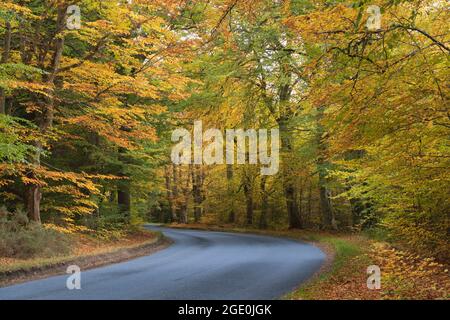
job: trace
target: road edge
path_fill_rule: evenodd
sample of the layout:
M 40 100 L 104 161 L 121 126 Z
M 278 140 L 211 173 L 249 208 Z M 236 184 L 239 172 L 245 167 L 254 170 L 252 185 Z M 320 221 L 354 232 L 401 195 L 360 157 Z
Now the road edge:
M 158 233 L 156 238 L 146 242 L 139 244 L 114 250 L 110 252 L 81 256 L 73 258 L 71 257 L 61 261 L 42 266 L 34 267 L 26 270 L 20 269 L 12 271 L 4 271 L 0 272 L 0 288 L 6 287 L 14 285 L 58 275 L 66 274 L 66 270 L 68 266 L 73 265 L 79 266 L 81 270 L 87 270 L 127 261 L 144 256 L 150 255 L 166 248 L 172 244 L 172 240 L 166 237 L 162 233 Z

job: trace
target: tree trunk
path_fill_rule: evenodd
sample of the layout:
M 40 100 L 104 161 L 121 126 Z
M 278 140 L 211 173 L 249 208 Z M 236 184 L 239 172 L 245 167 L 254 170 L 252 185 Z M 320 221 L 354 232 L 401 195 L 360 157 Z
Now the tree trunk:
M 325 139 L 325 131 L 321 122 L 326 107 L 322 106 L 318 107 L 317 124 L 317 131 L 316 142 L 318 146 L 317 168 L 319 175 L 319 185 L 320 203 L 322 218 L 322 227 L 326 229 L 334 228 L 336 224 L 333 218 L 333 214 L 329 195 L 329 191 L 327 188 L 327 169 L 329 165 L 328 161 L 326 160 L 326 156 L 327 148 Z
M 173 179 L 172 188 L 173 201 L 174 205 L 177 218 L 178 217 L 180 217 L 179 202 L 180 204 L 179 194 L 178 185 L 180 182 L 179 180 L 177 166 L 174 164 L 172 164 L 172 181 Z
M 121 215 L 125 218 L 125 220 L 129 221 L 130 216 L 131 212 L 131 198 L 129 181 L 121 181 L 118 186 L 117 196 L 118 202 L 119 211 Z
M 3 48 L 3 53 L 1 59 L 1 64 L 4 64 L 8 62 L 10 54 L 11 44 L 11 40 L 12 30 L 10 22 L 6 22 L 6 29 Z M 0 89 L 0 114 L 6 114 L 6 94 L 4 90 L 5 89 Z
M 292 179 L 292 173 L 289 168 L 290 162 L 290 156 L 293 152 L 292 143 L 292 135 L 288 123 L 290 119 L 294 116 L 293 111 L 290 107 L 290 98 L 292 94 L 292 69 L 289 64 L 289 54 L 284 53 L 280 61 L 281 69 L 280 77 L 283 81 L 278 88 L 278 101 L 277 103 L 267 95 L 268 86 L 264 79 L 262 82 L 263 94 L 265 103 L 273 117 L 275 118 L 278 125 L 281 137 L 281 151 L 280 155 L 281 169 L 281 176 L 285 198 L 288 214 L 289 228 L 302 228 L 303 224 L 298 209 L 295 197 L 296 191 L 295 185 Z
M 45 82 L 51 86 L 43 100 L 42 107 L 42 111 L 41 115 L 37 117 L 40 131 L 43 136 L 51 129 L 53 125 L 55 102 L 55 80 L 60 64 L 64 46 L 64 37 L 59 35 L 64 31 L 67 12 L 67 5 L 65 4 L 58 7 L 56 30 L 54 40 L 54 52 L 51 64 L 45 77 Z M 40 184 L 29 184 L 27 190 L 27 205 L 29 220 L 41 223 L 40 203 L 42 198 L 42 192 Z M 43 146 L 41 142 L 35 142 L 36 153 L 31 160 L 32 165 L 39 167 L 40 165 L 40 159 Z M 30 169 L 28 174 L 31 179 L 38 179 L 33 170 L 34 169 Z
M 125 148 L 119 148 L 119 160 L 122 164 L 121 172 L 120 172 L 119 176 L 125 178 L 118 181 L 117 184 L 117 201 L 119 212 L 125 220 L 125 221 L 129 222 L 131 214 L 131 182 L 129 177 L 124 170 L 125 165 L 128 161 Z
M 42 195 L 40 191 L 40 188 L 36 185 L 32 185 L 32 186 L 28 188 L 27 201 L 28 214 L 28 218 L 32 221 L 39 223 L 41 223 L 40 208 L 40 203 Z
M 297 229 L 303 228 L 303 225 L 299 215 L 298 206 L 295 199 L 295 188 L 290 184 L 288 184 L 284 187 L 285 191 L 285 195 L 287 204 L 287 208 L 289 217 L 289 227 L 290 229 L 299 228 Z
M 322 216 L 322 224 L 323 228 L 328 229 L 332 226 L 332 209 L 330 204 L 328 192 L 327 188 L 323 185 L 324 183 L 322 179 L 319 179 L 319 183 L 322 185 L 319 187 L 320 197 L 320 204 Z
M 303 182 L 302 180 L 300 187 L 300 191 L 299 189 L 298 196 L 299 196 L 298 201 L 297 200 L 298 206 L 299 216 L 303 218 L 304 221 L 303 203 L 303 197 L 304 189 Z
M 259 228 L 261 229 L 265 229 L 268 227 L 267 218 L 269 204 L 268 203 L 268 196 L 267 192 L 266 187 L 267 176 L 263 176 L 261 179 L 261 185 L 260 183 L 261 193 L 261 212 L 259 224 Z
M 230 210 L 228 216 L 228 222 L 234 224 L 236 221 L 236 215 L 234 207 L 234 198 L 233 181 L 232 183 L 233 177 L 233 166 L 229 163 L 226 168 L 227 180 L 227 188 L 228 198 L 232 200 L 231 201 Z
M 309 185 L 308 195 L 307 206 L 307 223 L 309 223 L 311 222 L 312 208 L 312 183 L 310 180 Z
M 249 172 L 247 172 L 244 168 L 243 179 L 243 188 L 245 197 L 246 205 L 246 224 L 250 227 L 253 223 L 253 206 L 253 184 L 252 179 Z
M 204 198 L 202 188 L 204 179 L 202 171 L 201 165 L 194 165 L 191 172 L 192 178 L 192 191 L 194 202 L 194 218 L 196 223 L 200 222 L 201 218 L 203 214 L 203 208 L 202 206 Z
M 171 214 L 170 218 L 171 222 L 173 222 L 177 221 L 176 208 L 175 206 L 172 192 L 171 181 L 170 171 L 168 167 L 166 165 L 165 170 L 165 182 L 166 186 L 167 198 L 169 206 L 171 212 L 169 213 Z
M 285 83 L 281 84 L 279 90 L 279 102 L 283 109 L 280 116 L 277 120 L 281 136 L 282 175 L 284 191 L 288 213 L 289 221 L 289 228 L 303 228 L 303 223 L 298 208 L 296 197 L 296 189 L 293 177 L 294 176 L 289 167 L 291 161 L 289 159 L 293 152 L 293 139 L 291 131 L 289 127 L 289 120 L 293 117 L 292 112 L 289 107 L 290 99 L 292 93 L 291 80 L 292 76 L 288 61 L 282 61 L 282 73 Z
M 282 173 L 283 185 L 284 191 L 288 214 L 289 224 L 290 229 L 298 228 L 299 229 L 303 228 L 303 222 L 302 222 L 296 199 L 296 190 L 295 185 L 293 179 L 293 175 L 289 167 L 289 155 L 293 153 L 292 142 L 292 137 L 287 126 L 286 121 L 280 121 L 279 123 L 281 138 L 281 154 L 283 158 L 282 161 Z
M 190 176 L 190 172 L 188 171 L 186 175 L 184 183 L 182 187 L 182 194 L 183 196 L 181 200 L 180 207 L 179 219 L 180 223 L 187 224 L 188 222 L 188 206 L 190 193 L 189 186 Z M 180 184 L 181 185 L 183 181 L 183 177 L 181 167 L 179 171 L 178 169 L 178 180 Z

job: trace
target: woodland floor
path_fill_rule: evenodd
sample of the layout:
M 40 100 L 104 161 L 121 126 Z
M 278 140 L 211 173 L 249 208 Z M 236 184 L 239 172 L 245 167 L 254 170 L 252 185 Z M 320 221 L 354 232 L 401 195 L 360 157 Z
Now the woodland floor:
M 450 299 L 450 280 L 448 266 L 438 263 L 431 258 L 421 257 L 411 252 L 397 249 L 391 244 L 373 240 L 361 235 L 331 233 L 305 230 L 282 230 L 276 231 L 238 228 L 228 225 L 216 226 L 204 224 L 191 224 L 187 225 L 174 224 L 170 227 L 220 231 L 244 232 L 286 237 L 312 243 L 321 248 L 327 255 L 328 259 L 320 271 L 308 282 L 284 297 L 282 299 L 303 300 L 368 300 L 391 299 Z M 378 265 L 381 270 L 381 290 L 368 290 L 367 285 L 367 267 L 371 265 Z

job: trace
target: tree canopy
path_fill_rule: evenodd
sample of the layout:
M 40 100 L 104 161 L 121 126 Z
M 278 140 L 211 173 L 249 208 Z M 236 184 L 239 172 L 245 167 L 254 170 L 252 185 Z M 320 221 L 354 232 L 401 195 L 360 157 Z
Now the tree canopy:
M 369 1 L 239 0 L 137 0 L 129 1 L 67 0 L 19 1 L 5 0 L 0 3 L 0 203 L 10 211 L 25 210 L 31 220 L 63 228 L 71 232 L 91 230 L 115 223 L 132 224 L 147 221 L 191 223 L 201 221 L 247 225 L 262 228 L 309 228 L 352 231 L 379 230 L 411 247 L 448 258 L 449 202 L 449 50 L 449 4 L 442 0 L 383 0 L 373 4 Z M 264 176 L 255 164 L 177 165 L 171 162 L 172 132 L 180 127 L 192 130 L 195 121 L 202 121 L 204 129 L 280 129 L 280 173 Z

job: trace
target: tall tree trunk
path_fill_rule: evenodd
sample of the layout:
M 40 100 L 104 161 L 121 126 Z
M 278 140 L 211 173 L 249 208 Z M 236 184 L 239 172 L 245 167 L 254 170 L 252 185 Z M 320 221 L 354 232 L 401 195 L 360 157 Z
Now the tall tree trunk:
M 320 192 L 320 202 L 322 214 L 322 226 L 326 229 L 333 229 L 337 230 L 337 223 L 334 214 L 333 210 L 330 196 L 330 192 L 326 187 L 322 185 L 319 190 Z
M 278 92 L 278 108 L 276 108 L 276 102 L 267 95 L 268 86 L 263 76 L 262 80 L 263 96 L 266 105 L 272 115 L 276 120 L 278 125 L 281 137 L 281 176 L 285 198 L 288 214 L 289 228 L 303 228 L 303 223 L 301 219 L 295 197 L 296 191 L 295 185 L 292 177 L 293 175 L 290 169 L 290 156 L 293 152 L 292 141 L 292 134 L 288 125 L 289 120 L 294 116 L 293 111 L 290 107 L 290 100 L 292 92 L 291 82 L 292 80 L 292 70 L 289 64 L 289 54 L 283 54 L 280 62 L 281 68 L 281 77 L 284 81 L 279 85 Z
M 178 186 L 180 182 L 179 180 L 177 166 L 174 164 L 172 164 L 172 181 L 173 179 L 172 187 L 173 201 L 175 209 L 176 215 L 178 217 L 180 217 L 180 213 L 179 206 L 180 203 Z
M 335 228 L 336 224 L 335 220 L 333 219 L 333 215 L 330 197 L 330 193 L 327 187 L 327 171 L 330 163 L 326 159 L 327 146 L 326 145 L 326 135 L 325 130 L 321 122 L 323 118 L 325 107 L 323 106 L 319 106 L 317 114 L 317 131 L 316 142 L 318 146 L 317 168 L 319 175 L 319 185 L 320 203 L 322 218 L 322 227 L 326 229 Z
M 231 164 L 227 164 L 226 168 L 227 182 L 227 190 L 228 198 L 231 199 L 231 203 L 228 215 L 228 222 L 234 224 L 236 221 L 236 214 L 234 206 L 234 200 L 233 179 L 233 167 Z
M 33 184 L 28 188 L 27 193 L 27 198 L 28 218 L 32 221 L 39 223 L 41 223 L 40 207 L 41 197 L 42 199 L 42 194 L 38 185 Z
M 54 53 L 52 59 L 51 66 L 47 69 L 47 73 L 45 77 L 45 81 L 50 87 L 46 95 L 43 99 L 41 116 L 37 116 L 37 118 L 40 131 L 43 136 L 51 129 L 53 125 L 55 102 L 55 81 L 60 64 L 64 46 L 64 37 L 60 35 L 64 31 L 67 12 L 67 4 L 63 4 L 58 7 L 56 30 L 54 37 Z M 29 220 L 41 223 L 40 203 L 42 199 L 42 192 L 40 184 L 33 183 L 27 186 L 27 193 L 26 202 Z M 41 164 L 41 154 L 43 147 L 42 142 L 38 141 L 34 143 L 37 151 L 31 160 L 32 166 L 39 167 Z M 29 169 L 28 175 L 31 179 L 38 180 L 33 169 Z
M 261 212 L 259 224 L 259 228 L 261 229 L 265 229 L 268 227 L 267 218 L 269 204 L 268 203 L 268 194 L 266 188 L 266 186 L 267 176 L 262 176 L 261 181 L 260 187 L 261 191 Z
M 190 193 L 190 188 L 189 190 L 190 182 L 189 184 L 190 178 L 190 173 L 191 167 L 189 166 L 188 172 L 187 172 L 182 190 L 183 198 L 180 207 L 180 223 L 187 224 L 188 222 L 188 208 Z M 182 171 L 180 168 L 179 173 L 179 180 L 181 184 L 182 178 Z
M 297 203 L 298 201 L 298 207 L 299 215 L 302 219 L 303 222 L 304 220 L 303 203 L 303 199 L 304 187 L 303 183 L 304 183 L 302 180 L 300 187 L 300 191 L 299 189 L 298 195 L 299 197 Z
M 281 136 L 282 176 L 284 191 L 288 213 L 289 221 L 289 228 L 303 228 L 303 222 L 302 222 L 296 199 L 296 190 L 295 183 L 293 178 L 294 174 L 290 169 L 290 158 L 293 152 L 293 140 L 292 133 L 289 126 L 289 121 L 292 117 L 292 112 L 289 107 L 290 99 L 292 92 L 291 81 L 292 75 L 289 66 L 289 62 L 282 61 L 282 72 L 285 83 L 280 86 L 279 91 L 279 102 L 282 109 L 281 115 L 278 119 L 278 123 Z
M 307 202 L 307 223 L 309 223 L 311 222 L 312 208 L 312 181 L 309 181 L 308 199 Z
M 203 202 L 204 198 L 202 189 L 203 187 L 204 178 L 201 165 L 193 165 L 191 173 L 192 177 L 192 191 L 194 202 L 194 216 L 195 222 L 199 223 L 203 214 Z
M 303 222 L 302 222 L 296 199 L 296 190 L 294 181 L 293 174 L 290 169 L 290 165 L 289 156 L 293 153 L 292 142 L 292 137 L 289 129 L 286 123 L 286 120 L 281 120 L 279 123 L 281 138 L 281 145 L 282 165 L 282 173 L 283 185 L 289 220 L 289 228 L 303 228 Z
M 126 221 L 129 221 L 131 210 L 131 202 L 130 185 L 128 181 L 122 181 L 122 183 L 119 183 L 118 188 L 117 195 L 119 211 Z
M 122 164 L 121 172 L 120 172 L 119 176 L 123 177 L 124 179 L 117 181 L 117 202 L 120 214 L 125 219 L 128 223 L 131 215 L 131 183 L 130 178 L 127 174 L 124 169 L 128 160 L 126 153 L 126 148 L 119 148 L 119 160 Z
M 244 169 L 243 176 L 243 188 L 245 197 L 246 205 L 246 224 L 250 226 L 253 224 L 253 211 L 254 207 L 253 202 L 253 183 L 251 175 L 246 169 Z
M 3 48 L 3 51 L 1 59 L 1 64 L 4 64 L 8 62 L 10 54 L 11 44 L 11 40 L 12 30 L 10 22 L 6 21 L 6 29 Z M 0 89 L 0 114 L 6 114 L 6 94 L 4 90 L 5 89 Z
M 174 202 L 172 191 L 171 180 L 171 175 L 168 166 L 166 166 L 165 169 L 165 182 L 166 186 L 167 198 L 170 210 L 170 214 L 171 214 L 170 218 L 171 222 L 173 222 L 177 221 L 176 208 Z

